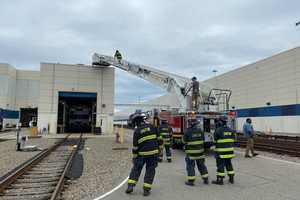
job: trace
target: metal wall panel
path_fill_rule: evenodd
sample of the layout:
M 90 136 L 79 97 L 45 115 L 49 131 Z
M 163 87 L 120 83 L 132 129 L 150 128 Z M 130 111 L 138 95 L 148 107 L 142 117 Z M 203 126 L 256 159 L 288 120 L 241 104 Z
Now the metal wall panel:
M 259 107 L 266 107 L 267 102 L 271 102 L 271 106 L 277 106 L 299 104 L 300 100 L 300 48 L 298 47 L 271 57 L 246 66 L 237 69 L 204 81 L 204 82 L 218 87 L 219 86 L 226 89 L 231 89 L 233 93 L 230 102 L 230 107 L 234 106 L 237 109 L 255 109 Z M 255 118 L 255 124 L 259 130 L 266 130 L 266 127 L 274 126 L 274 130 L 279 132 L 300 131 L 298 123 L 287 123 L 294 127 L 287 128 L 282 123 L 287 121 L 291 116 L 286 116 L 287 110 L 279 112 L 283 116 L 260 117 L 260 112 L 250 114 L 248 115 Z M 271 117 L 274 117 L 274 120 L 270 120 Z

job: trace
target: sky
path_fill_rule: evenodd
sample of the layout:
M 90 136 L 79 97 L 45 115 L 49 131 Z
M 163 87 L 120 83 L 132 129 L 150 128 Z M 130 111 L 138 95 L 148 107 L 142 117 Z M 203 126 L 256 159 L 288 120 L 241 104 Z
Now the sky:
M 300 0 L 294 0 L 285 1 L 279 0 L 228 0 L 224 1 L 216 0 L 205 1 L 201 0 L 62 0 L 1 0 L 0 7 L 0 62 L 10 64 L 19 69 L 39 70 L 40 62 L 49 62 L 75 64 L 90 64 L 93 53 L 113 55 L 116 49 L 120 50 L 126 60 L 150 66 L 188 77 L 197 76 L 201 81 L 214 76 L 213 72 L 214 68 L 220 74 L 300 45 L 300 26 L 295 26 L 296 22 L 300 21 Z M 147 82 L 116 69 L 116 80 L 115 103 L 131 103 L 148 100 L 163 95 L 165 91 Z

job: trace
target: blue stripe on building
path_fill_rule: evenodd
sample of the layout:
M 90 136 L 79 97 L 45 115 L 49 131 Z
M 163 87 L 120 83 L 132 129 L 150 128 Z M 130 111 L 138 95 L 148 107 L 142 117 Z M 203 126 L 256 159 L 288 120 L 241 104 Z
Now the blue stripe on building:
M 85 98 L 95 98 L 97 97 L 97 93 L 81 92 L 64 92 L 60 91 L 59 93 L 59 97 L 70 97 Z
M 300 104 L 295 104 L 291 105 L 273 106 L 262 107 L 252 108 L 242 109 L 238 109 L 236 110 L 237 114 L 237 117 L 266 117 L 285 116 L 296 116 L 300 115 Z
M 10 119 L 18 119 L 19 117 L 19 111 L 15 111 L 11 110 L 0 109 L 0 116 L 1 118 Z

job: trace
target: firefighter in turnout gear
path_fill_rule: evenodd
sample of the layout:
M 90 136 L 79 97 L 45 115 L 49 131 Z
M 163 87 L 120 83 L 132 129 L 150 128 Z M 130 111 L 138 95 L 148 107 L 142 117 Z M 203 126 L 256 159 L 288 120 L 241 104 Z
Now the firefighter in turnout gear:
M 169 163 L 172 162 L 171 151 L 171 145 L 172 129 L 169 125 L 167 120 L 161 120 L 161 125 L 159 126 L 158 131 L 160 135 L 162 142 L 162 148 L 160 148 L 160 152 L 159 159 L 161 162 L 163 159 L 163 150 L 165 149 L 167 160 Z
M 159 115 L 158 112 L 158 110 L 154 109 L 154 113 L 153 122 L 152 120 L 153 125 L 156 129 L 159 134 L 158 130 L 161 122 L 161 121 L 158 115 Z M 160 134 L 158 138 L 159 150 L 159 156 L 163 150 L 163 140 L 161 135 Z M 160 156 L 158 158 L 158 162 L 162 162 L 162 160 Z
M 126 191 L 127 194 L 132 193 L 135 186 L 138 180 L 144 165 L 146 165 L 146 169 L 144 179 L 144 186 L 143 184 L 144 192 L 144 196 L 150 195 L 150 193 L 155 174 L 155 170 L 156 170 L 159 151 L 158 146 L 158 139 L 159 135 L 156 128 L 152 125 L 145 122 L 145 117 L 141 115 L 136 117 L 137 126 L 134 131 L 133 140 L 133 147 L 132 151 L 133 155 L 133 167 L 129 176 L 128 183 L 128 187 Z
M 215 146 L 216 146 L 215 151 L 216 162 L 217 168 L 217 180 L 212 181 L 213 184 L 224 185 L 223 180 L 225 176 L 225 173 L 224 168 L 226 168 L 228 176 L 229 176 L 229 182 L 233 184 L 234 182 L 234 171 L 231 160 L 234 156 L 235 158 L 234 150 L 234 146 L 235 132 L 227 126 L 227 117 L 223 116 L 219 119 L 221 126 L 217 128 L 214 134 Z
M 195 119 L 190 119 L 189 122 L 189 128 L 185 131 L 184 136 L 185 151 L 186 155 L 185 159 L 186 163 L 187 177 L 186 185 L 193 186 L 196 178 L 195 173 L 195 165 L 197 165 L 199 171 L 202 177 L 204 184 L 208 184 L 208 172 L 207 168 L 205 164 L 204 145 L 204 133 L 201 129 L 197 127 L 199 122 Z
M 116 59 L 117 59 L 119 63 L 121 62 L 122 58 L 122 56 L 120 52 L 118 51 L 120 50 L 116 50 L 114 57 Z

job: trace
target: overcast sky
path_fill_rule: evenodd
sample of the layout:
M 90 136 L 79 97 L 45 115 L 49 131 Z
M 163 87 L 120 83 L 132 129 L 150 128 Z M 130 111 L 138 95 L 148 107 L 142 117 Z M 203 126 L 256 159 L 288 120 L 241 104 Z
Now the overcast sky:
M 300 45 L 300 26 L 296 28 L 295 23 L 300 20 L 300 0 L 285 1 L 281 0 L 211 0 L 207 1 L 197 0 L 57 0 L 46 1 L 41 0 L 1 0 L 0 7 L 0 62 L 9 63 L 20 69 L 39 69 L 39 62 L 80 63 L 91 64 L 91 55 L 95 52 L 114 55 L 115 49 L 119 49 L 127 60 L 152 66 L 188 77 L 197 76 L 201 81 L 213 76 L 212 70 L 217 69 L 219 74 L 294 47 Z M 116 103 L 128 103 L 137 102 L 139 97 L 142 101 L 150 99 L 163 94 L 163 90 L 137 78 L 117 70 L 116 77 Z

